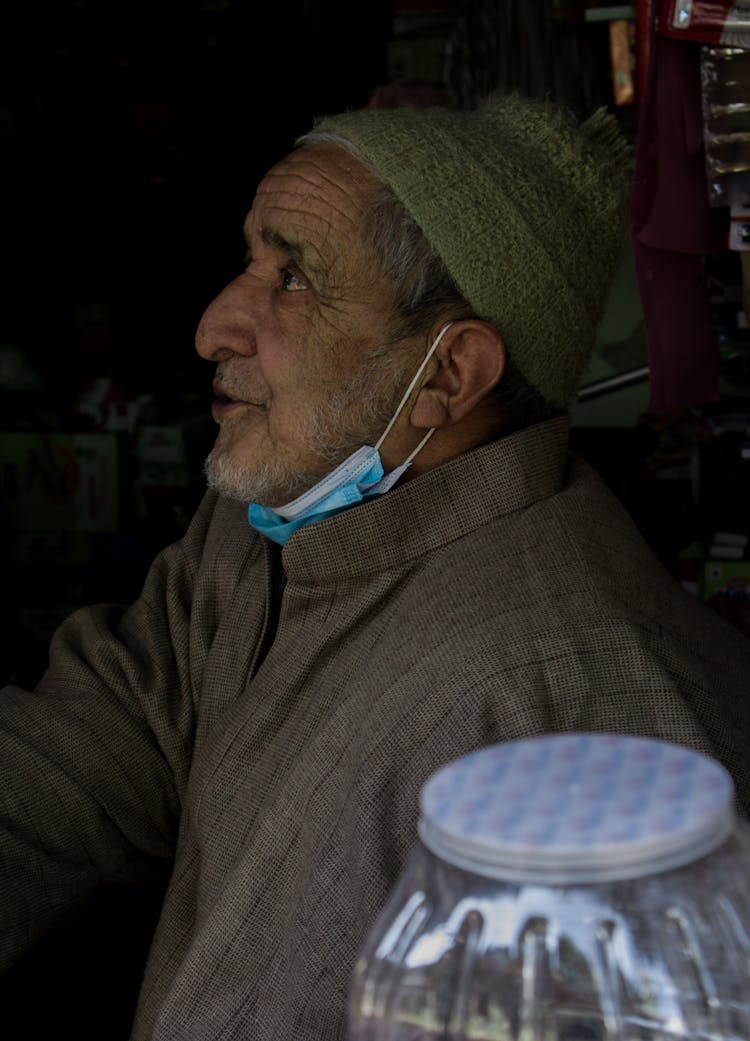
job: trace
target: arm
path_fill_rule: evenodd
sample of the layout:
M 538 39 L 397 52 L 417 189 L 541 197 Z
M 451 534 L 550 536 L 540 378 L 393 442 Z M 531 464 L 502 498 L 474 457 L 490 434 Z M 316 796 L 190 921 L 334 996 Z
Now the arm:
M 196 576 L 213 512 L 213 499 L 206 497 L 183 541 L 161 553 L 150 569 L 140 598 L 130 609 L 100 606 L 75 612 L 58 630 L 51 645 L 49 668 L 33 693 L 8 686 L 0 695 L 0 968 L 6 967 L 31 947 L 48 929 L 84 908 L 97 890 L 114 883 L 139 882 L 163 873 L 173 854 L 182 794 L 188 773 L 194 730 L 195 700 L 191 674 L 195 651 L 191 644 L 190 624 Z

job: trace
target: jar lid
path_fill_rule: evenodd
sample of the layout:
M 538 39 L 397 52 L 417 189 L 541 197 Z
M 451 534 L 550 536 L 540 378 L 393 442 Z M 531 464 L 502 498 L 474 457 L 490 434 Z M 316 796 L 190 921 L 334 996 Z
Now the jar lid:
M 450 763 L 431 776 L 422 789 L 419 830 L 422 841 L 438 857 L 477 873 L 511 881 L 590 882 L 634 877 L 674 868 L 702 857 L 722 843 L 735 825 L 734 786 L 729 773 L 715 760 L 684 747 L 652 739 L 608 734 L 575 733 L 550 735 L 490 746 Z

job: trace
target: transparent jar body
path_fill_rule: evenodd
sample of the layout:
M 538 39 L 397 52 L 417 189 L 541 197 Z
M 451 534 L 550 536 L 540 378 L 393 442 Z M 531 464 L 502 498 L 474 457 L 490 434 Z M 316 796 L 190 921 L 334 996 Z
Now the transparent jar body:
M 349 1020 L 351 1041 L 590 1041 L 737 1041 L 750 1039 L 750 830 L 742 821 L 716 851 L 680 868 L 626 880 L 570 885 L 500 881 L 446 863 L 419 843 L 364 945 L 353 979 Z

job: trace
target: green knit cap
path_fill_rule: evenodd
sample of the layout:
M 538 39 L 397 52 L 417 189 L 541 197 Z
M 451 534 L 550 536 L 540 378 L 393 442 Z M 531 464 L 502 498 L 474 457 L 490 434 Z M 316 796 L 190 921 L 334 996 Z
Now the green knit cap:
M 424 109 L 361 109 L 319 119 L 314 128 L 348 140 L 393 191 L 420 228 L 476 314 L 497 326 L 518 369 L 551 405 L 565 407 L 571 399 L 587 364 L 624 240 L 627 192 L 630 182 L 630 152 L 614 118 L 602 108 L 580 126 L 571 113 L 550 105 L 513 95 L 490 97 L 478 110 Z

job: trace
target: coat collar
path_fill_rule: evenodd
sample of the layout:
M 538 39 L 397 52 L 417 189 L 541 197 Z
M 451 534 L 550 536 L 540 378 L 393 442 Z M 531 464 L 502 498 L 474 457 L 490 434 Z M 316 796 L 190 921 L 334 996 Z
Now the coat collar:
M 407 564 L 485 524 L 497 516 L 524 508 L 558 491 L 562 486 L 568 446 L 569 417 L 560 416 L 501 438 L 462 455 L 399 486 L 379 498 L 295 532 L 282 552 L 283 565 L 289 580 L 322 584 Z

